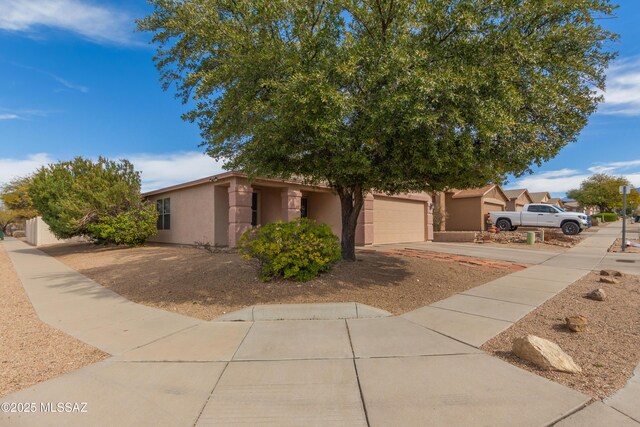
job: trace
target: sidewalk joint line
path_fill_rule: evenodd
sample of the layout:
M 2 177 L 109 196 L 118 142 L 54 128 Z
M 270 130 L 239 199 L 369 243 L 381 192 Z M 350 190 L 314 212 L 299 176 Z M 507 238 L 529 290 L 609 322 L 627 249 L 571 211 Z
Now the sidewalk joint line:
M 350 347 L 352 352 L 352 361 L 355 373 L 357 383 L 360 397 L 365 418 L 365 421 L 368 427 L 370 427 L 370 423 L 366 404 L 363 393 L 361 382 L 360 382 L 358 370 L 356 362 L 356 358 L 351 337 L 350 330 L 347 320 L 344 320 L 349 340 Z
M 211 399 L 212 396 L 218 384 L 222 378 L 225 373 L 228 366 L 229 366 L 230 362 L 226 362 L 226 363 L 222 371 L 219 376 L 215 382 L 211 391 L 204 404 L 198 414 L 193 424 L 193 427 L 195 427 L 198 423 L 206 407 Z

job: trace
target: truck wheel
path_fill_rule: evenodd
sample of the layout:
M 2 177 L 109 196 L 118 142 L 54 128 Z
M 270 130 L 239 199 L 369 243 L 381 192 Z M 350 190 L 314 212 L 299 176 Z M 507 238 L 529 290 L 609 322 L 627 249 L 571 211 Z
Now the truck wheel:
M 510 221 L 506 219 L 499 219 L 496 223 L 496 227 L 501 231 L 506 231 L 510 230 L 512 226 Z
M 512 226 L 510 229 L 510 231 L 516 231 L 518 228 L 518 226 Z
M 561 226 L 562 230 L 562 232 L 566 235 L 575 235 L 579 233 L 580 232 L 580 228 L 578 224 L 574 222 L 566 222 Z

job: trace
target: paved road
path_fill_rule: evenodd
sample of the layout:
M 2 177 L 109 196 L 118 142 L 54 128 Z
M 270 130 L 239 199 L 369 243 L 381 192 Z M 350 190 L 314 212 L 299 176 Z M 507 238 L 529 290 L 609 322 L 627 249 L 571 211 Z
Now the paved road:
M 608 227 L 571 250 L 532 267 L 399 317 L 359 318 L 324 320 L 256 320 L 256 309 L 251 309 L 252 322 L 205 322 L 133 304 L 40 252 L 13 239 L 3 242 L 40 319 L 113 355 L 107 360 L 36 385 L 2 399 L 13 402 L 87 402 L 87 413 L 0 414 L 0 425 L 44 426 L 48 425 L 189 426 L 197 425 L 348 426 L 428 425 L 519 426 L 550 425 L 560 420 L 566 425 L 639 425 L 629 417 L 638 419 L 635 386 L 608 402 L 583 408 L 589 397 L 489 356 L 477 347 L 602 262 L 606 249 L 617 235 L 615 227 Z M 283 307 L 282 316 L 259 309 L 262 317 L 279 318 L 301 310 Z M 327 307 L 313 311 L 327 313 Z

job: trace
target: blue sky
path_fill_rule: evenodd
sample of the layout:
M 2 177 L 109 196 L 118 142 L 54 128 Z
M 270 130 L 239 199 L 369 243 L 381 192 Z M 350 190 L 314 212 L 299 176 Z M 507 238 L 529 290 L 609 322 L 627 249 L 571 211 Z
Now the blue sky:
M 202 153 L 197 126 L 180 120 L 185 108 L 170 92 L 162 92 L 152 60 L 154 48 L 148 44 L 149 34 L 134 33 L 134 19 L 144 17 L 151 9 L 144 0 L 0 0 L 0 177 L 0 183 L 31 172 L 43 164 L 80 155 L 90 157 L 101 155 L 113 158 L 125 157 L 131 160 L 142 173 L 144 191 L 210 175 L 221 171 L 221 166 Z M 532 191 L 549 191 L 560 197 L 595 171 L 628 176 L 636 186 L 640 186 L 640 49 L 640 0 L 619 0 L 618 18 L 604 21 L 605 26 L 622 35 L 615 47 L 621 55 L 610 69 L 605 103 L 592 118 L 577 142 L 566 147 L 558 156 L 531 175 L 509 181 L 507 188 L 527 187 Z

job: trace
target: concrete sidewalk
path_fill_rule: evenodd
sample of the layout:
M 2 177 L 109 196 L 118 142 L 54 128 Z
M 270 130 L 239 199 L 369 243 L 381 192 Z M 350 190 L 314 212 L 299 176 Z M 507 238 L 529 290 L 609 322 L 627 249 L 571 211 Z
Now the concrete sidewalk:
M 0 400 L 15 402 L 87 402 L 86 413 L 52 413 L 0 414 L 0 424 L 34 426 L 61 425 L 133 426 L 254 425 L 290 426 L 361 425 L 377 426 L 400 425 L 538 426 L 581 419 L 589 397 L 482 353 L 477 347 L 588 271 L 589 262 L 601 263 L 605 243 L 616 237 L 613 228 L 595 241 L 567 252 L 566 262 L 575 262 L 575 267 L 558 264 L 535 266 L 400 317 L 356 318 L 325 320 L 256 320 L 256 309 L 251 309 L 251 322 L 205 322 L 134 304 L 80 275 L 37 250 L 11 239 L 4 243 L 35 308 L 44 321 L 114 355 L 109 359 L 26 389 Z M 620 414 L 637 395 L 632 392 L 617 399 L 612 406 L 586 407 L 599 420 L 619 421 Z M 351 311 L 361 315 L 357 307 L 343 306 L 335 307 L 346 318 Z M 327 306 L 317 312 L 327 314 Z

